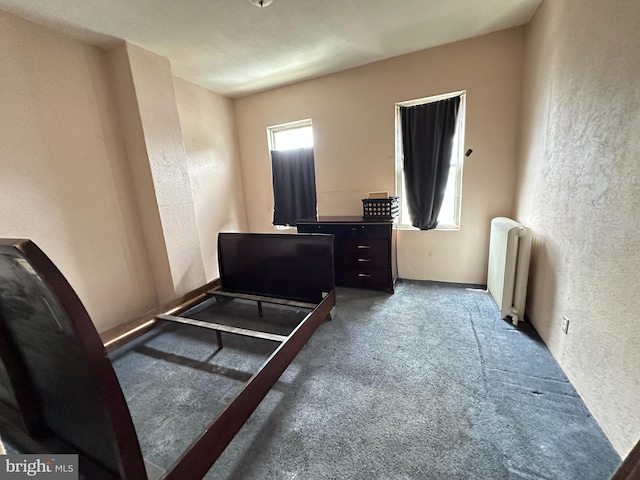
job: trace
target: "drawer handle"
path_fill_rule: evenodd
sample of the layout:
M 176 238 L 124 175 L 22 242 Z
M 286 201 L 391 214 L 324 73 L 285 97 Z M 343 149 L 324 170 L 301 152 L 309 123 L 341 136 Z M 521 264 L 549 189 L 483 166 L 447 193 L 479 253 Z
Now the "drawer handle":
M 368 278 L 372 276 L 370 274 L 366 274 L 360 273 L 359 272 L 358 277 L 363 277 Z
M 361 263 L 364 263 L 372 261 L 370 259 L 358 258 L 357 261 Z
M 360 249 L 368 249 L 372 247 L 369 245 L 358 245 L 357 248 Z

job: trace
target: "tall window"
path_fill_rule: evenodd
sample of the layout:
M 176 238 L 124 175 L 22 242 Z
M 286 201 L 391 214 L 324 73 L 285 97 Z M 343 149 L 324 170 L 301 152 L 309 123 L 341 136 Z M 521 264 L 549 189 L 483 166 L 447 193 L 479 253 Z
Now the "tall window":
M 457 119 L 456 131 L 450 161 L 450 168 L 443 202 L 438 217 L 438 223 L 436 229 L 445 230 L 458 230 L 460 226 L 460 218 L 462 194 L 462 173 L 463 167 L 464 133 L 466 102 L 466 95 L 464 91 L 435 96 L 397 103 L 395 107 L 396 115 L 396 193 L 400 198 L 400 214 L 398 223 L 400 227 L 412 228 L 407 206 L 405 182 L 403 164 L 403 146 L 400 107 L 421 105 L 459 96 L 460 102 Z
M 273 224 L 277 226 L 294 226 L 298 220 L 315 217 L 317 213 L 317 200 L 316 196 L 312 123 L 310 119 L 295 122 L 267 127 L 268 141 L 271 154 L 274 201 L 274 211 Z

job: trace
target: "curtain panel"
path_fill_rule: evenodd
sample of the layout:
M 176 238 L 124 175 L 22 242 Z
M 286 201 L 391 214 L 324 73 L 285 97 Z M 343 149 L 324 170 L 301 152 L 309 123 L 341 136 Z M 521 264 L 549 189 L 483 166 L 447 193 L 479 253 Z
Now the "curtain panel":
M 295 225 L 297 221 L 307 218 L 315 218 L 317 214 L 317 201 L 315 183 L 314 155 L 313 148 L 302 148 L 289 150 L 271 150 L 274 200 L 274 210 L 273 225 Z
M 400 106 L 402 135 L 403 163 L 407 206 L 412 225 L 422 230 L 436 229 L 438 217 L 443 201 L 449 173 L 460 102 L 460 96 L 413 106 Z

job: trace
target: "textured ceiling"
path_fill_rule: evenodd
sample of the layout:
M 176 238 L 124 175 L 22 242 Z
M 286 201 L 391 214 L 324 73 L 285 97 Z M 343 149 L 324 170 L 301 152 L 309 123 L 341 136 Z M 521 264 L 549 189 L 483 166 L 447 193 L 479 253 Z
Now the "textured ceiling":
M 265 8 L 254 7 L 246 0 L 0 0 L 1 8 L 99 46 L 107 47 L 118 39 L 124 39 L 171 59 L 174 74 L 227 96 L 240 96 L 387 58 L 527 23 L 539 5 L 540 0 L 277 0 Z

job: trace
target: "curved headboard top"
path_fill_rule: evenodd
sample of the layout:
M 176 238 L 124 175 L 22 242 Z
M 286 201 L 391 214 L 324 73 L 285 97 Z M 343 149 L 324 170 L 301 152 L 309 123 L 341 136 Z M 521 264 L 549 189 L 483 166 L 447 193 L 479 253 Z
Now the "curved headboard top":
M 127 405 L 105 349 L 85 308 L 71 286 L 50 259 L 31 240 L 17 239 L 0 239 L 0 332 L 7 340 L 0 351 L 17 404 L 30 434 L 48 436 L 58 439 L 72 446 L 75 451 L 57 453 L 78 453 L 121 478 L 146 478 L 143 459 Z

